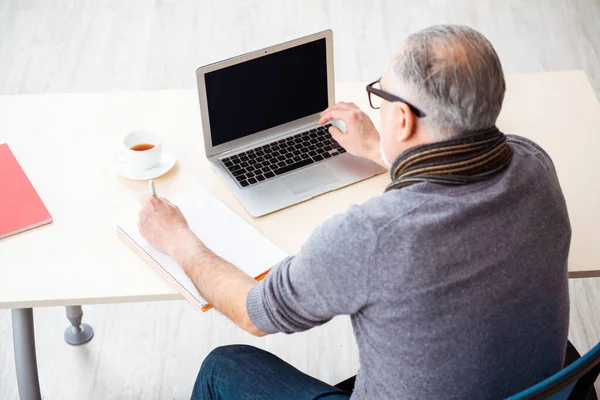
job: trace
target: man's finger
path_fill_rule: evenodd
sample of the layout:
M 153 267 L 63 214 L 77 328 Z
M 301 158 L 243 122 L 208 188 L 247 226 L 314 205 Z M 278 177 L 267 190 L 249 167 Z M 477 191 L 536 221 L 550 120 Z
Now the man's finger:
M 347 124 L 347 118 L 349 115 L 351 111 L 347 109 L 330 108 L 322 115 L 319 121 L 319 124 L 323 125 L 323 124 L 332 119 L 337 119 L 343 121 Z
M 328 108 L 327 109 L 320 113 L 320 119 L 323 120 L 324 118 L 328 118 L 326 117 L 331 114 L 332 110 L 334 110 L 336 109 L 335 106 L 332 106 Z M 331 119 L 330 117 L 329 119 Z
M 333 109 L 338 108 L 340 103 L 336 103 L 336 104 L 330 106 L 321 112 L 320 115 L 322 116 L 326 113 Z
M 329 116 L 329 112 L 325 113 L 327 114 L 321 115 L 321 116 L 318 122 L 319 125 L 323 125 L 324 124 L 332 118 L 330 117 Z
M 139 202 L 142 206 L 144 206 L 150 203 L 153 197 L 149 194 L 145 194 L 140 197 Z
M 347 135 L 343 133 L 340 129 L 334 126 L 329 127 L 329 132 L 335 140 L 343 146 L 343 142 L 344 142 L 347 136 Z
M 138 220 L 139 222 L 146 221 L 156 212 L 151 204 L 146 204 L 140 211 Z
M 161 197 L 159 197 L 160 200 L 168 205 L 173 206 L 175 205 L 168 200 L 168 199 Z

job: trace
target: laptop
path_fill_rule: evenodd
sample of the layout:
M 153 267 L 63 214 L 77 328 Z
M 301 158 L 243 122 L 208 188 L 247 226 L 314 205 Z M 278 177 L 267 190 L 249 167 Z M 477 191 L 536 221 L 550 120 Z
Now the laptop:
M 319 113 L 334 103 L 334 76 L 332 31 L 328 30 L 222 61 L 201 67 L 196 72 L 206 156 L 213 168 L 249 213 L 256 218 L 383 172 L 383 168 L 375 163 L 349 154 L 332 138 L 327 129 L 330 124 L 324 126 L 318 125 Z

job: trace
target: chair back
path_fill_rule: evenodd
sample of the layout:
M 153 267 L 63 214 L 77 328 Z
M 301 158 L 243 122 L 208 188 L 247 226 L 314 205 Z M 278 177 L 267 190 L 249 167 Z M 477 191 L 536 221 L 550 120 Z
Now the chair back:
M 555 374 L 533 386 L 506 399 L 509 400 L 541 399 L 550 400 L 587 400 L 590 398 L 596 399 L 595 393 L 593 387 L 594 383 L 600 372 L 600 342 L 594 348 Z M 588 395 L 594 396 L 588 398 Z

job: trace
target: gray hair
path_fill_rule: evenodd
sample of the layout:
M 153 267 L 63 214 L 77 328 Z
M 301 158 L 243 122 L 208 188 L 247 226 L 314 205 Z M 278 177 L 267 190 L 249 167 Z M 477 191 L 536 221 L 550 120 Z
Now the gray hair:
M 501 109 L 505 91 L 505 82 L 501 64 L 497 54 L 491 44 L 482 34 L 467 26 L 451 25 L 436 25 L 417 32 L 407 37 L 404 48 L 393 68 L 394 74 L 408 89 L 415 97 L 408 97 L 415 102 L 415 106 L 422 109 L 427 115 L 419 123 L 432 128 L 445 138 L 455 137 L 472 131 L 494 126 Z

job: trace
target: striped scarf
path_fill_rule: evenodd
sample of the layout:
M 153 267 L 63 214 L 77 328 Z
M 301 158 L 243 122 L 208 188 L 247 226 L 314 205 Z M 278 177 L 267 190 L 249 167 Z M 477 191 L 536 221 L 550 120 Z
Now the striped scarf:
M 493 127 L 474 132 L 470 135 L 463 138 L 418 146 L 401 153 L 393 163 L 390 172 L 392 181 L 385 190 L 399 189 L 420 182 L 428 182 L 452 185 L 463 185 L 488 179 L 505 169 L 510 163 L 512 159 L 512 150 L 503 133 L 494 126 Z

